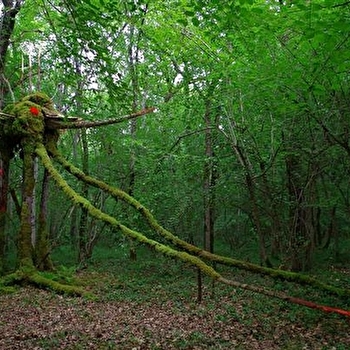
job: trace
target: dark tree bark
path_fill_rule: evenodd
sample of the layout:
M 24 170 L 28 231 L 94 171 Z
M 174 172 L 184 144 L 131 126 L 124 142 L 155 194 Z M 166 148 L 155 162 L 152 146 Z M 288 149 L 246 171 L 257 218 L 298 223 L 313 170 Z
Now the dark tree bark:
M 213 142 L 213 131 L 211 117 L 211 103 L 208 101 L 206 105 L 206 109 L 204 117 L 205 127 L 206 125 L 205 136 L 205 152 L 206 162 L 204 168 L 204 181 L 203 185 L 204 199 L 204 249 L 212 253 L 214 252 L 214 222 L 215 200 L 214 188 L 215 184 L 215 178 Z
M 49 172 L 45 169 L 43 178 L 42 183 L 42 187 L 40 205 L 40 211 L 38 217 L 38 227 L 35 245 L 35 255 L 34 253 L 35 261 L 35 266 L 40 270 L 53 270 L 53 264 L 50 257 L 49 236 L 47 225 L 47 211 L 49 196 Z
M 311 208 L 310 207 L 307 198 L 307 192 L 303 182 L 303 171 L 301 161 L 301 157 L 297 157 L 293 154 L 289 154 L 286 159 L 286 167 L 288 183 L 288 190 L 290 205 L 289 241 L 290 263 L 292 271 L 304 271 L 310 269 L 311 265 L 311 257 L 313 249 L 311 229 L 312 225 L 310 213 Z
M 5 64 L 6 56 L 10 42 L 10 39 L 14 29 L 16 16 L 21 8 L 23 1 L 2 0 L 3 7 L 0 20 L 0 109 L 4 108 L 5 96 L 8 90 L 8 87 L 6 83 L 5 72 Z M 1 142 L 0 151 L 0 274 L 2 273 L 4 261 L 4 252 L 6 239 L 5 230 L 8 193 L 8 180 L 10 160 L 12 156 L 12 149 L 9 149 L 5 143 Z
M 6 226 L 7 207 L 8 191 L 9 171 L 9 167 L 11 155 L 6 149 L 5 147 L 1 146 L 0 151 L 2 156 L 0 159 L 0 276 L 3 272 L 5 262 L 5 258 L 6 236 L 5 234 Z
M 88 248 L 89 243 L 88 226 L 88 213 L 86 208 L 81 208 L 81 214 L 79 223 L 78 238 L 78 244 L 79 254 L 78 258 L 79 262 L 82 268 L 85 267 L 86 261 L 90 258 Z M 82 150 L 83 151 L 82 158 L 82 168 L 85 174 L 89 174 L 89 165 L 88 148 L 86 130 L 81 130 Z M 84 183 L 82 185 L 82 193 L 85 198 L 88 198 L 89 192 L 88 184 Z
M 267 253 L 266 248 L 266 240 L 265 233 L 262 226 L 261 219 L 261 215 L 257 199 L 256 193 L 257 189 L 256 178 L 254 175 L 253 168 L 247 153 L 245 151 L 237 142 L 235 143 L 231 142 L 231 145 L 237 156 L 238 160 L 243 168 L 245 172 L 245 181 L 247 188 L 249 196 L 250 214 L 253 224 L 258 236 L 259 242 L 259 247 L 260 263 L 268 267 L 272 266 Z
M 20 10 L 22 5 L 24 1 L 19 0 L 15 1 L 11 0 L 2 0 L 3 6 L 4 6 L 0 21 L 0 109 L 4 108 L 4 98 L 8 90 L 6 79 L 4 74 L 5 70 L 5 66 L 6 56 L 10 42 L 10 39 L 14 29 L 16 16 Z

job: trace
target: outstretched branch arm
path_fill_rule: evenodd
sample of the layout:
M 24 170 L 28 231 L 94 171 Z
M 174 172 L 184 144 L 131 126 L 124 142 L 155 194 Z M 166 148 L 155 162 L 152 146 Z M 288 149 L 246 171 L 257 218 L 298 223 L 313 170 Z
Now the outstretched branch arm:
M 127 120 L 134 119 L 154 111 L 156 107 L 150 107 L 142 110 L 125 116 L 103 120 L 93 121 L 87 121 L 81 120 L 71 121 L 67 122 L 62 119 L 50 118 L 45 118 L 45 122 L 48 129 L 74 129 L 83 128 L 96 127 L 114 124 L 123 122 Z
M 247 290 L 277 298 L 302 305 L 307 307 L 319 309 L 328 312 L 333 312 L 350 317 L 350 312 L 345 310 L 334 308 L 313 303 L 305 300 L 293 298 L 284 293 L 271 291 L 264 288 L 242 283 L 224 278 L 224 277 L 198 257 L 183 251 L 179 251 L 149 238 L 144 235 L 121 224 L 118 220 L 103 212 L 91 204 L 88 200 L 81 196 L 73 190 L 54 167 L 46 150 L 43 144 L 37 144 L 35 152 L 39 156 L 47 170 L 58 185 L 71 200 L 76 204 L 86 209 L 90 215 L 109 224 L 116 229 L 120 230 L 123 234 L 144 244 L 167 256 L 184 262 L 200 269 L 206 275 L 222 283 Z
M 120 230 L 125 235 L 151 247 L 163 254 L 173 258 L 181 260 L 197 267 L 209 276 L 215 279 L 219 279 L 220 275 L 213 268 L 204 263 L 200 258 L 193 256 L 185 252 L 180 252 L 170 247 L 148 238 L 143 234 L 129 228 L 121 223 L 113 217 L 103 212 L 90 203 L 91 202 L 74 191 L 58 172 L 53 165 L 43 144 L 38 144 L 35 151 L 40 158 L 45 168 L 58 185 L 74 204 L 78 205 L 86 209 L 90 215 L 109 224 L 116 229 Z
M 230 258 L 211 253 L 202 249 L 183 240 L 161 226 L 152 214 L 150 210 L 145 207 L 133 197 L 129 195 L 125 192 L 118 188 L 113 187 L 103 182 L 85 174 L 79 169 L 65 159 L 53 144 L 47 145 L 49 152 L 53 155 L 55 160 L 59 162 L 64 168 L 79 179 L 106 192 L 115 198 L 121 200 L 135 208 L 146 220 L 149 225 L 153 230 L 178 247 L 185 250 L 192 255 L 195 255 L 207 260 L 221 264 L 234 267 L 263 275 L 267 275 L 273 278 L 306 285 L 310 285 L 333 294 L 340 296 L 345 296 L 350 297 L 350 290 L 336 287 L 322 282 L 315 278 L 302 274 L 276 269 L 269 268 L 240 260 Z

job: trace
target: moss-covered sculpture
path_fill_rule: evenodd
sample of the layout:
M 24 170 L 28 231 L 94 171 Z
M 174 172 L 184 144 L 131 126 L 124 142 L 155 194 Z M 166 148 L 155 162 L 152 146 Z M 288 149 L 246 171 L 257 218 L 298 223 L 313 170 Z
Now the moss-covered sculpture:
M 59 134 L 58 129 L 63 128 L 101 126 L 140 116 L 153 110 L 152 108 L 121 118 L 88 123 L 74 119 L 70 121 L 52 119 L 56 112 L 51 101 L 45 94 L 38 93 L 27 96 L 19 102 L 7 107 L 0 121 L 3 125 L 3 130 L 0 135 L 4 141 L 0 142 L 1 151 L 5 154 L 11 154 L 16 147 L 20 148 L 23 153 L 24 173 L 24 188 L 21 211 L 21 225 L 19 237 L 19 267 L 18 271 L 2 279 L 0 286 L 6 286 L 12 283 L 20 283 L 24 282 L 70 294 L 81 295 L 85 293 L 81 288 L 72 286 L 65 286 L 47 279 L 38 273 L 36 264 L 39 254 L 42 259 L 48 256 L 48 251 L 45 245 L 45 215 L 39 216 L 39 226 L 43 230 L 39 246 L 33 247 L 31 241 L 31 235 L 33 228 L 31 220 L 33 190 L 35 185 L 33 169 L 33 161 L 35 156 L 39 156 L 46 170 L 56 182 L 61 189 L 73 203 L 83 208 L 92 216 L 107 223 L 125 235 L 144 244 L 169 257 L 177 259 L 196 267 L 201 271 L 215 280 L 225 284 L 263 294 L 327 312 L 334 312 L 350 317 L 350 311 L 320 305 L 260 287 L 241 283 L 225 278 L 209 265 L 204 260 L 232 266 L 277 278 L 304 284 L 308 284 L 340 296 L 350 296 L 350 290 L 337 288 L 296 273 L 266 268 L 242 261 L 216 255 L 205 251 L 182 240 L 162 227 L 152 215 L 150 211 L 135 199 L 119 189 L 114 188 L 101 181 L 88 176 L 68 162 L 59 153 L 56 146 Z M 115 218 L 103 212 L 91 204 L 87 199 L 76 193 L 62 177 L 51 161 L 50 155 L 54 157 L 63 167 L 74 175 L 80 180 L 99 188 L 132 206 L 142 215 L 153 230 L 167 240 L 169 244 L 163 244 L 125 226 Z
M 42 211 L 46 210 L 45 206 L 41 206 L 41 211 L 37 216 L 39 220 L 39 226 L 33 220 L 35 210 L 34 203 L 35 175 L 34 177 L 35 148 L 38 143 L 48 142 L 48 140 L 57 140 L 58 136 L 57 130 L 46 130 L 45 117 L 60 114 L 55 110 L 52 102 L 48 96 L 42 93 L 36 93 L 25 97 L 17 103 L 7 106 L 4 111 L 8 118 L 1 118 L 2 128 L 0 132 L 1 139 L 0 148 L 0 154 L 8 157 L 7 167 L 16 150 L 19 149 L 23 162 L 23 182 L 22 201 L 20 211 L 20 228 L 17 241 L 17 247 L 18 269 L 15 273 L 8 275 L 2 284 L 28 282 L 73 294 L 82 294 L 81 288 L 67 287 L 38 275 L 38 268 L 47 269 L 52 269 L 53 265 L 49 255 L 48 236 L 46 226 L 46 217 Z M 5 223 L 1 221 L 6 214 L 6 207 L 0 212 L 0 237 L 4 238 Z M 2 168 L 1 174 L 8 173 L 8 169 Z M 5 197 L 4 203 L 8 195 L 2 191 L 1 195 Z M 1 256 L 1 268 L 3 264 L 3 256 Z

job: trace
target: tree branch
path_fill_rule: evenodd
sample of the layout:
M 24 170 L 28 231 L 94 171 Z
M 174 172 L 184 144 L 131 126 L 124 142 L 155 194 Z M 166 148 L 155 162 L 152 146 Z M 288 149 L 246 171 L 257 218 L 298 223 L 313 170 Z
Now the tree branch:
M 309 285 L 332 294 L 346 297 L 350 297 L 350 289 L 340 288 L 330 285 L 310 276 L 289 271 L 269 268 L 244 261 L 231 258 L 210 253 L 181 239 L 160 225 L 149 209 L 144 206 L 133 197 L 120 189 L 108 185 L 102 181 L 87 175 L 66 160 L 59 152 L 55 146 L 51 145 L 46 145 L 50 153 L 58 163 L 59 163 L 69 172 L 80 180 L 84 181 L 91 185 L 104 191 L 116 199 L 121 200 L 134 208 L 144 217 L 150 228 L 177 247 L 186 251 L 190 254 L 215 263 L 233 267 L 261 275 L 266 275 L 272 278 L 304 285 Z
M 325 312 L 331 312 L 350 317 L 350 312 L 346 310 L 331 307 L 317 304 L 306 300 L 296 298 L 283 293 L 270 290 L 261 287 L 243 283 L 225 278 L 212 267 L 203 261 L 201 256 L 197 256 L 191 252 L 180 251 L 169 246 L 149 238 L 143 234 L 132 229 L 122 224 L 116 219 L 97 208 L 89 201 L 74 191 L 59 173 L 53 165 L 47 152 L 43 144 L 37 144 L 35 152 L 40 158 L 45 167 L 57 184 L 71 201 L 87 210 L 91 216 L 103 221 L 122 232 L 122 234 L 148 246 L 158 252 L 168 257 L 176 259 L 198 268 L 205 274 L 213 279 L 225 284 L 273 297 L 308 307 L 321 310 Z
M 122 122 L 142 116 L 146 114 L 151 113 L 155 110 L 155 107 L 149 107 L 135 113 L 130 114 L 125 116 L 103 120 L 91 121 L 86 121 L 79 119 L 75 121 L 68 122 L 61 118 L 54 117 L 54 118 L 49 117 L 45 118 L 46 125 L 48 129 L 76 129 L 83 128 L 96 127 L 114 124 Z
M 174 144 L 171 147 L 169 152 L 170 152 L 179 144 L 182 139 L 193 135 L 196 134 L 204 132 L 209 130 L 210 129 L 215 129 L 215 127 L 209 127 L 201 129 L 200 129 L 187 132 L 179 136 L 178 137 Z

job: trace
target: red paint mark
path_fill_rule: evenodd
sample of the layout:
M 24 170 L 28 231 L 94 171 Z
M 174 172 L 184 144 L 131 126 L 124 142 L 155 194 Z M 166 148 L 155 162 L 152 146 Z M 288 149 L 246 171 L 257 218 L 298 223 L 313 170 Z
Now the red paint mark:
M 0 177 L 3 177 L 4 173 L 4 169 L 2 168 L 0 168 Z
M 35 116 L 38 116 L 39 114 L 39 109 L 37 107 L 33 106 L 31 106 L 30 109 L 31 114 Z
M 297 298 L 291 297 L 290 296 L 289 300 L 294 303 L 305 306 L 310 308 L 322 310 L 322 311 L 331 313 L 335 313 L 349 317 L 350 317 L 350 310 L 345 310 L 332 307 L 328 306 L 321 305 L 305 300 Z

